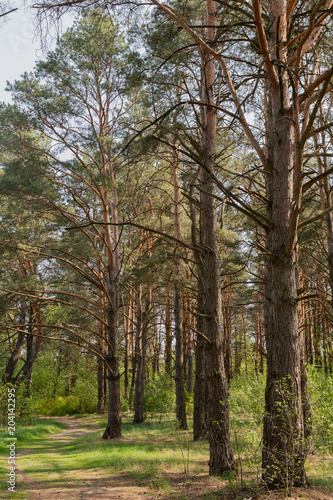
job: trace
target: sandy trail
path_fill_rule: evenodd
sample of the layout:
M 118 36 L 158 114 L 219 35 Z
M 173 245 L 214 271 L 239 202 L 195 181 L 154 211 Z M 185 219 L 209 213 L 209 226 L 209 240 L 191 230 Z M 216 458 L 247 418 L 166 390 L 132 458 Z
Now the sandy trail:
M 102 469 L 82 470 L 78 469 L 62 471 L 61 477 L 56 471 L 57 458 L 61 448 L 78 439 L 98 431 L 97 424 L 92 424 L 87 428 L 87 420 L 83 418 L 67 417 L 57 417 L 57 420 L 67 424 L 68 428 L 56 434 L 48 436 L 47 442 L 43 442 L 43 452 L 47 451 L 49 457 L 54 454 L 55 471 L 50 471 L 49 478 L 42 482 L 33 478 L 28 474 L 24 472 L 22 462 L 29 460 L 29 454 L 33 458 L 39 451 L 26 449 L 17 454 L 17 491 L 20 500 L 113 500 L 117 499 L 128 500 L 186 500 L 203 500 L 208 497 L 208 493 L 226 488 L 221 480 L 212 485 L 209 477 L 192 477 L 188 482 L 182 474 L 167 474 L 174 487 L 170 492 L 154 491 L 148 487 L 138 486 L 134 479 L 125 474 L 110 474 Z M 289 500 L 333 500 L 333 495 L 323 488 L 297 489 L 293 493 Z M 259 496 L 261 500 L 281 500 L 286 496 L 281 492 L 261 494 L 257 491 L 249 489 L 241 492 L 237 498 L 256 500 Z M 5 500 L 13 499 L 13 495 L 6 491 L 1 498 Z M 232 498 L 228 496 L 224 498 Z
M 31 453 L 33 457 L 33 451 L 28 450 L 24 450 L 16 456 L 18 464 L 17 471 L 17 482 L 19 483 L 16 489 L 17 492 L 23 494 L 22 500 L 84 500 L 88 499 L 93 500 L 110 500 L 116 499 L 131 500 L 144 499 L 151 500 L 159 497 L 159 495 L 153 495 L 145 488 L 136 485 L 134 480 L 123 475 L 112 475 L 107 477 L 96 471 L 68 471 L 64 478 L 63 485 L 60 477 L 56 483 L 51 481 L 41 482 L 34 479 L 25 473 L 20 463 L 20 457 L 26 457 Z M 58 453 L 60 448 L 68 444 L 74 440 L 80 438 L 97 431 L 97 427 L 93 425 L 87 429 L 87 421 L 83 419 L 71 417 L 57 417 L 57 420 L 67 424 L 68 428 L 56 434 L 50 435 L 48 441 L 50 445 L 48 448 L 48 453 Z M 10 493 L 3 498 L 11 498 Z M 69 475 L 72 475 L 73 481 L 69 480 Z

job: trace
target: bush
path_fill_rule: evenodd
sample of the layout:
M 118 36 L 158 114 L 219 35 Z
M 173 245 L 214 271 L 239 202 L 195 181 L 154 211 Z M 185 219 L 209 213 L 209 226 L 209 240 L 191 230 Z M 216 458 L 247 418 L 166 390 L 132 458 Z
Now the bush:
M 70 395 L 64 397 L 58 396 L 54 398 L 42 399 L 35 407 L 36 412 L 42 415 L 57 416 L 72 415 L 77 414 L 90 413 L 94 413 L 96 408 L 96 402 L 93 398 L 87 399 L 89 398 L 82 399 L 77 396 Z
M 36 402 L 32 396 L 26 397 L 26 388 L 24 384 L 21 384 L 15 391 L 15 419 L 21 423 L 28 424 L 32 422 L 35 411 Z M 7 426 L 8 410 L 8 387 L 16 387 L 14 386 L 8 386 L 5 384 L 0 385 L 0 426 Z
M 314 367 L 312 366 L 307 368 L 311 406 L 313 429 L 313 441 L 315 448 L 325 449 L 333 452 L 333 414 L 332 410 L 333 406 L 333 379 L 332 375 L 325 375 L 324 371 L 319 371 Z
M 259 426 L 261 425 L 264 412 L 264 402 L 265 384 L 266 376 L 260 373 L 256 374 L 254 370 L 249 369 L 247 372 L 243 371 L 237 378 L 233 378 L 231 383 L 229 403 L 231 416 L 238 421 L 239 425 L 243 421 Z
M 175 407 L 175 397 L 173 381 L 167 374 L 159 374 L 149 381 L 149 383 L 145 386 L 144 405 L 144 414 L 150 413 L 152 417 L 155 413 L 162 415 L 168 413 L 173 412 Z

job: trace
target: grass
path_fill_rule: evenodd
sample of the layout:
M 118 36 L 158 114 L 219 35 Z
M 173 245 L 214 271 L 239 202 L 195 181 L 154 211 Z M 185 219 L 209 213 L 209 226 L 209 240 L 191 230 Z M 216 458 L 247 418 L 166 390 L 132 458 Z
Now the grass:
M 41 447 L 48 442 L 49 435 L 59 432 L 67 427 L 67 425 L 53 419 L 44 419 L 36 418 L 32 424 L 28 425 L 23 425 L 23 423 L 16 425 L 16 430 L 15 434 L 16 442 L 16 455 L 20 453 L 24 449 L 29 449 Z M 11 439 L 8 433 L 4 428 L 0 432 L 0 473 L 2 478 L 6 478 L 6 474 L 8 473 L 8 443 Z M 4 491 L 7 487 L 6 482 L 6 480 L 0 482 L 0 492 Z M 19 492 L 11 496 L 18 499 L 24 498 L 23 493 Z M 18 481 L 17 488 L 19 489 L 21 485 Z
M 138 482 L 158 478 L 160 471 L 166 468 L 176 472 L 182 469 L 183 459 L 176 440 L 174 423 L 172 421 L 161 423 L 147 422 L 140 425 L 133 425 L 126 417 L 123 426 L 123 438 L 115 441 L 105 441 L 101 439 L 102 432 L 106 425 L 106 419 L 100 419 L 98 423 L 99 430 L 87 436 L 77 439 L 61 448 L 58 453 L 54 453 L 55 443 L 50 443 L 47 447 L 43 442 L 41 447 L 36 444 L 33 453 L 33 459 L 26 467 L 26 472 L 41 474 L 49 473 L 55 470 L 60 474 L 65 473 L 69 463 L 72 470 L 79 470 L 102 469 L 112 474 L 125 471 L 130 475 L 136 478 Z M 195 465 L 200 467 L 206 460 L 207 450 L 207 443 L 203 442 L 196 445 L 193 460 Z
M 90 428 L 90 433 L 80 437 L 75 436 L 67 440 L 52 439 L 52 434 L 60 432 L 66 425 L 53 419 L 36 419 L 32 425 L 17 424 L 17 451 L 22 452 L 26 449 L 30 452 L 20 458 L 20 466 L 29 477 L 50 487 L 74 488 L 84 485 L 88 487 L 102 484 L 109 485 L 115 480 L 124 487 L 131 485 L 136 488 L 141 487 L 170 499 L 193 498 L 186 493 L 199 490 L 206 499 L 236 498 L 244 486 L 251 489 L 253 498 L 258 496 L 257 485 L 261 475 L 261 423 L 264 401 L 264 375 L 256 377 L 246 374 L 232 381 L 230 392 L 230 422 L 233 451 L 238 464 L 238 475 L 229 475 L 223 478 L 209 478 L 208 473 L 209 450 L 207 441 L 201 440 L 193 443 L 191 430 L 185 432 L 177 430 L 174 414 L 163 414 L 163 420 L 151 418 L 142 424 L 132 424 L 132 414 L 123 416 L 123 438 L 106 442 L 100 438 L 106 426 L 106 419 L 96 415 L 80 415 L 80 427 Z M 310 372 L 310 385 L 312 401 L 314 434 L 313 442 L 317 453 L 308 456 L 306 467 L 309 480 L 313 485 L 326 488 L 333 493 L 333 416 L 331 410 L 333 402 L 333 385 L 318 372 Z M 0 469 L 3 478 L 8 470 L 6 440 L 7 434 L 0 429 Z M 22 486 L 18 485 L 18 492 L 10 498 L 22 498 Z
M 179 434 L 176 430 L 175 423 L 173 419 L 160 423 L 149 421 L 139 425 L 131 424 L 131 417 L 124 418 L 122 438 L 114 441 L 105 441 L 100 438 L 106 425 L 106 418 L 85 417 L 86 426 L 96 425 L 96 431 L 67 443 L 60 443 L 51 439 L 52 436 L 45 436 L 46 432 L 58 432 L 64 426 L 54 427 L 50 423 L 47 427 L 37 419 L 36 425 L 21 429 L 18 433 L 19 438 L 17 448 L 21 450 L 29 449 L 29 455 L 20 457 L 20 465 L 26 474 L 34 480 L 46 484 L 50 487 L 73 487 L 81 485 L 83 478 L 89 478 L 93 485 L 96 477 L 107 480 L 114 476 L 123 476 L 125 484 L 130 483 L 165 493 L 172 499 L 173 482 L 182 480 L 184 468 L 184 459 L 179 441 Z M 207 470 L 208 445 L 206 441 L 192 443 L 191 431 L 185 433 L 187 442 L 190 443 L 190 474 L 201 474 Z M 21 498 L 15 494 L 12 498 Z M 20 484 L 16 490 L 20 491 Z
M 260 427 L 255 427 L 255 422 L 248 416 L 233 415 L 231 420 L 233 445 L 235 456 L 238 460 L 238 476 L 225 477 L 223 481 L 219 478 L 209 478 L 207 464 L 209 457 L 208 443 L 204 441 L 193 442 L 191 431 L 181 432 L 176 430 L 175 422 L 172 417 L 163 422 L 148 421 L 138 425 L 132 424 L 130 415 L 124 418 L 122 438 L 114 441 L 103 441 L 101 437 L 107 419 L 95 416 L 84 416 L 84 425 L 95 429 L 92 433 L 69 441 L 52 440 L 52 434 L 60 431 L 66 427 L 63 423 L 52 420 L 37 419 L 34 424 L 26 427 L 18 425 L 17 436 L 17 450 L 29 449 L 30 453 L 20 458 L 20 465 L 28 476 L 51 487 L 64 487 L 70 488 L 82 485 L 82 477 L 87 479 L 86 486 L 95 486 L 96 480 L 108 482 L 112 477 L 121 477 L 124 484 L 132 484 L 165 494 L 167 498 L 189 498 L 181 493 L 181 488 L 191 488 L 192 484 L 204 487 L 207 499 L 224 498 L 215 492 L 219 489 L 231 498 L 241 487 L 240 468 L 241 464 L 243 485 L 255 486 L 260 464 Z M 317 486 L 323 486 L 333 491 L 333 460 L 329 455 L 318 454 L 308 457 L 308 472 L 311 482 Z M 10 497 L 17 499 L 23 498 L 20 490 L 23 485 L 18 485 L 16 494 Z M 1 457 L 6 455 L 6 441 L 1 439 Z M 1 473 L 6 473 L 7 466 L 6 459 L 1 459 Z M 1 432 L 0 437 L 7 437 L 5 432 Z

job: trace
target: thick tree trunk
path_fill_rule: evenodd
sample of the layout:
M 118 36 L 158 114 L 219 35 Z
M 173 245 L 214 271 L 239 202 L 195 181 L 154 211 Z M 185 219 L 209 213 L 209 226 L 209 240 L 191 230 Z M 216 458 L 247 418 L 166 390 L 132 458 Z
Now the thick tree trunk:
M 97 413 L 104 413 L 106 409 L 106 386 L 105 382 L 106 376 L 106 369 L 104 361 L 100 358 L 98 358 L 97 363 L 97 381 L 98 385 L 97 406 Z M 106 308 L 105 295 L 106 294 L 101 291 L 99 296 L 99 300 L 101 313 L 101 320 L 99 326 L 99 348 L 101 353 L 105 356 L 107 355 L 107 349 L 105 339 L 106 335 L 105 320 L 105 312 Z
M 174 276 L 175 280 L 174 295 L 174 310 L 175 332 L 176 347 L 175 372 L 176 400 L 176 417 L 179 422 L 180 429 L 187 430 L 186 411 L 186 406 L 184 382 L 184 335 L 183 312 L 182 296 L 180 290 L 179 278 L 181 273 L 181 262 L 177 253 L 179 250 L 176 245 L 175 250 L 176 255 L 175 260 L 175 267 Z M 177 151 L 174 149 L 172 161 L 172 174 L 174 190 L 174 227 L 175 235 L 178 240 L 182 239 L 180 224 L 180 201 L 178 175 L 178 158 Z
M 137 353 L 138 357 L 135 384 L 135 413 L 133 423 L 142 423 L 144 420 L 144 389 L 146 373 L 147 338 L 148 336 L 148 317 L 151 300 L 151 290 L 147 290 L 147 297 L 144 311 L 142 313 L 141 301 L 142 303 L 142 289 L 140 284 L 138 288 L 137 307 L 138 307 L 137 314 L 138 344 L 138 351 Z
M 298 275 L 296 242 L 298 213 L 299 207 L 297 202 L 302 162 L 301 153 L 298 149 L 296 138 L 296 129 L 289 99 L 287 75 L 282 74 L 279 86 L 270 85 L 268 111 L 268 157 L 267 192 L 268 206 L 267 213 L 271 224 L 267 232 L 267 249 L 268 253 L 265 298 L 265 311 L 267 354 L 267 378 L 265 396 L 265 408 L 263 442 L 263 478 L 270 487 L 283 487 L 290 488 L 293 484 L 306 485 L 306 479 L 304 466 L 305 456 L 303 425 L 301 373 L 301 346 L 299 330 L 299 315 L 297 297 L 297 289 Z M 278 22 L 275 11 L 271 29 L 275 34 L 275 40 L 283 31 L 283 18 Z M 284 51 L 282 42 L 281 53 Z
M 129 299 L 129 303 L 126 315 L 126 309 L 124 305 L 124 332 L 125 340 L 124 373 L 124 381 L 125 397 L 128 398 L 129 394 L 129 380 L 130 358 L 130 327 L 131 309 L 132 305 L 131 300 L 131 296 Z
M 329 273 L 329 280 L 332 298 L 332 306 L 333 304 L 333 213 L 330 211 L 325 214 L 326 235 L 327 241 L 327 262 Z M 332 209 L 332 202 L 331 189 L 328 175 L 319 181 L 319 190 L 322 210 L 325 211 Z M 325 132 L 322 132 L 321 137 L 321 141 L 324 155 L 322 160 L 321 156 L 317 156 L 318 174 L 321 175 L 329 170 Z M 316 136 L 314 136 L 314 141 L 315 149 L 318 150 L 318 141 Z
M 119 356 L 118 343 L 118 320 L 120 259 L 118 221 L 118 200 L 117 185 L 113 169 L 112 148 L 110 140 L 112 136 L 109 121 L 111 116 L 110 107 L 112 100 L 110 96 L 110 88 L 103 95 L 99 94 L 99 139 L 99 150 L 101 157 L 100 171 L 107 181 L 102 185 L 100 193 L 100 200 L 102 204 L 104 239 L 106 262 L 104 273 L 108 294 L 106 308 L 108 350 L 107 359 L 108 367 L 108 421 L 106 429 L 103 435 L 103 439 L 113 439 L 121 436 L 121 415 L 120 392 Z M 108 178 L 112 185 L 110 190 L 108 183 Z M 111 225 L 110 215 L 114 224 Z
M 135 346 L 136 368 L 135 379 L 134 383 L 135 393 L 135 408 L 134 423 L 139 423 L 143 422 L 143 396 L 144 386 L 145 366 L 144 368 L 145 361 L 143 358 L 143 325 L 142 302 L 142 288 L 140 284 L 137 289 L 137 297 L 136 320 L 136 341 Z
M 207 339 L 206 324 L 204 312 L 204 299 L 203 276 L 202 278 L 203 270 L 201 264 L 198 268 L 197 310 L 197 315 L 196 326 L 197 334 L 195 354 L 195 361 L 196 369 L 195 373 L 194 394 L 193 425 L 193 436 L 195 441 L 201 438 L 207 438 L 207 403 L 206 399 L 207 395 L 206 390 L 206 353 L 205 355 Z
M 159 349 L 158 334 L 157 323 L 156 312 L 154 313 L 153 342 L 153 353 L 152 370 L 153 378 L 155 377 L 156 373 L 157 371 L 158 373 L 158 365 Z
M 186 388 L 188 393 L 191 394 L 193 391 L 193 328 L 194 326 L 193 321 L 193 317 L 191 305 L 191 298 L 188 293 L 187 302 L 188 311 L 187 318 L 188 323 L 187 330 L 188 334 L 187 341 L 187 379 Z
M 234 460 L 231 448 L 230 441 L 227 380 L 225 374 L 223 352 L 221 291 L 219 261 L 217 242 L 217 217 L 214 197 L 214 183 L 210 174 L 214 172 L 216 125 L 216 111 L 214 107 L 214 95 L 213 88 L 215 76 L 215 63 L 210 54 L 204 52 L 204 62 L 202 82 L 202 100 L 207 104 L 203 109 L 202 159 L 203 163 L 201 175 L 202 186 L 201 203 L 201 250 L 197 257 L 198 265 L 197 319 L 196 372 L 194 400 L 194 439 L 198 439 L 206 431 L 208 436 L 210 451 L 209 471 L 210 475 L 220 475 L 234 468 Z M 215 1 L 207 0 L 207 40 L 213 45 L 216 34 L 216 12 Z M 195 228 L 192 228 L 192 237 L 195 241 Z
M 175 326 L 176 348 L 175 373 L 176 399 L 176 417 L 180 425 L 180 429 L 187 430 L 186 411 L 185 393 L 184 386 L 184 378 L 183 361 L 184 357 L 183 348 L 183 319 L 181 299 L 181 295 L 179 289 L 175 286 L 174 297 L 174 314 Z
M 12 383 L 15 369 L 19 360 L 21 356 L 26 334 L 23 332 L 18 332 L 16 343 L 14 348 L 12 348 L 12 352 L 9 359 L 8 359 L 3 377 L 3 381 L 8 384 Z M 19 325 L 24 325 L 25 323 L 26 313 L 25 306 L 26 305 L 22 304 L 20 310 L 19 321 Z
M 26 338 L 26 360 L 23 366 L 18 373 L 12 380 L 13 384 L 19 386 L 23 381 L 24 385 L 24 389 L 23 394 L 25 398 L 29 398 L 31 389 L 33 368 L 38 355 L 41 340 L 42 330 L 41 323 L 42 325 L 42 317 L 39 308 L 35 303 L 31 303 L 29 310 L 29 321 Z M 23 404 L 21 411 L 22 416 L 25 413 L 27 405 Z M 29 271 L 31 269 L 30 262 L 28 262 Z M 31 335 L 34 329 L 35 331 L 35 335 Z
M 97 371 L 98 387 L 97 408 L 97 413 L 104 413 L 106 408 L 106 404 L 105 385 L 104 381 L 105 377 L 105 365 L 102 359 L 98 357 L 97 364 Z
M 166 293 L 165 316 L 165 337 L 166 335 L 165 342 L 165 366 L 167 373 L 171 374 L 172 366 L 172 345 L 171 322 L 171 301 L 169 288 L 167 288 Z
M 294 484 L 304 485 L 306 481 L 304 466 L 304 446 L 302 400 L 301 359 L 301 348 L 298 329 L 297 291 L 296 282 L 296 255 L 293 251 L 291 256 L 279 256 L 275 252 L 275 260 L 271 259 L 268 266 L 266 300 L 267 377 L 265 396 L 265 408 L 263 442 L 263 477 L 270 486 L 278 486 L 290 488 Z
M 108 419 L 107 426 L 103 435 L 103 439 L 112 439 L 121 437 L 121 415 L 120 392 L 119 354 L 118 353 L 118 320 L 117 316 L 118 306 L 118 289 L 116 277 L 112 273 L 108 284 L 109 300 L 107 305 L 106 314 L 108 324 L 107 329 L 109 347 L 108 348 L 107 361 L 110 368 L 108 375 Z
M 203 239 L 205 247 L 203 258 L 204 307 L 207 338 L 205 353 L 207 397 L 206 401 L 207 409 L 207 427 L 210 451 L 209 471 L 211 475 L 220 475 L 224 472 L 234 468 L 234 461 L 230 443 L 228 400 L 228 390 L 224 367 L 222 330 L 220 276 L 218 252 L 216 234 L 216 215 L 215 202 L 213 196 L 214 186 L 209 173 L 203 171 L 202 179 L 204 192 L 202 205 Z
M 32 323 L 33 319 L 33 315 L 31 310 L 29 321 L 28 332 L 26 339 L 26 362 L 23 368 L 22 372 L 22 376 L 21 380 L 23 381 L 24 387 L 23 394 L 25 398 L 29 398 L 31 391 L 32 377 L 33 365 L 35 360 L 34 351 L 34 337 L 28 333 L 32 333 L 33 327 Z M 21 410 L 21 416 L 25 413 L 26 409 L 26 405 L 23 403 Z
M 232 334 L 231 311 L 231 287 L 230 289 L 231 279 L 229 275 L 223 284 L 223 292 L 222 296 L 223 304 L 224 342 L 224 351 L 225 369 L 228 382 L 230 382 L 232 378 Z
M 214 182 L 210 174 L 214 172 L 216 126 L 216 111 L 214 107 L 214 95 L 213 88 L 215 77 L 215 62 L 210 54 L 205 53 L 204 78 L 202 83 L 204 100 L 207 104 L 204 109 L 204 124 L 202 142 L 203 165 L 202 172 L 202 205 L 201 218 L 202 250 L 201 254 L 202 264 L 203 304 L 205 324 L 205 331 L 207 338 L 205 346 L 205 362 L 207 394 L 206 398 L 207 418 L 207 427 L 210 451 L 209 471 L 210 475 L 219 475 L 234 468 L 234 461 L 230 443 L 227 379 L 225 375 L 223 352 L 221 291 L 219 258 L 217 242 L 217 221 L 216 206 L 214 197 Z M 213 45 L 216 35 L 216 12 L 215 1 L 207 0 L 207 40 Z

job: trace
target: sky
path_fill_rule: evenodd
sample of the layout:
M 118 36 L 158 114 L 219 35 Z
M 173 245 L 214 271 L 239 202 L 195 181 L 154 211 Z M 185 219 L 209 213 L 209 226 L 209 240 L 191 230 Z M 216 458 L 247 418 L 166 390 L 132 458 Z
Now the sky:
M 34 21 L 35 13 L 32 9 L 27 9 L 22 6 L 19 10 L 8 15 L 0 25 L 0 101 L 11 102 L 11 98 L 10 93 L 5 91 L 6 81 L 13 82 L 18 79 L 26 71 L 31 71 L 36 61 L 45 55 L 41 47 L 41 41 L 36 22 Z M 64 26 L 71 24 L 71 18 L 68 16 L 65 20 Z M 52 38 L 50 43 L 48 48 L 52 48 Z M 18 3 L 23 4 L 23 1 Z

